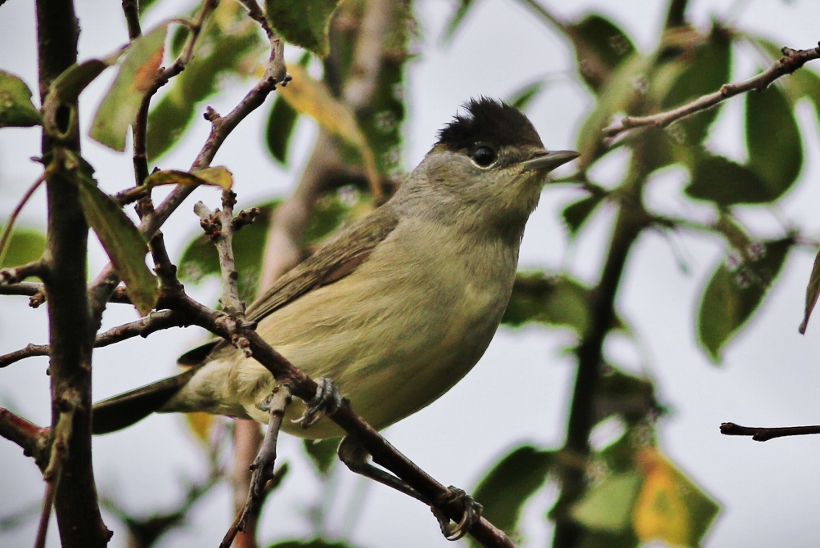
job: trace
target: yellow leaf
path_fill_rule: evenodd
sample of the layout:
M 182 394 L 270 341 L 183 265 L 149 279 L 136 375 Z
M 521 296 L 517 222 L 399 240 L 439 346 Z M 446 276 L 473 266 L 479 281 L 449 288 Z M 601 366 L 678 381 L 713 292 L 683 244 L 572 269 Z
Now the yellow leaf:
M 362 158 L 363 168 L 372 192 L 376 198 L 382 197 L 374 155 L 357 123 L 354 113 L 345 105 L 332 95 L 324 83 L 312 78 L 302 66 L 287 64 L 287 70 L 293 78 L 287 85 L 277 88 L 285 101 L 295 110 L 316 120 L 323 129 L 339 137 L 359 150 Z
M 681 490 L 681 473 L 654 448 L 648 448 L 641 451 L 637 458 L 645 474 L 643 483 L 632 511 L 632 524 L 637 537 L 643 542 L 659 539 L 672 546 L 688 546 L 690 542 L 690 530 L 689 515 Z
M 193 412 L 191 413 L 186 413 L 185 418 L 191 431 L 199 441 L 207 445 L 210 431 L 212 425 L 214 420 L 214 416 L 204 412 Z
M 180 184 L 186 185 L 191 184 L 204 184 L 214 186 L 218 186 L 228 191 L 232 186 L 232 174 L 226 167 L 219 166 L 187 172 L 176 170 L 171 170 L 157 171 L 149 175 L 144 182 L 145 186 L 150 187 L 163 185 Z

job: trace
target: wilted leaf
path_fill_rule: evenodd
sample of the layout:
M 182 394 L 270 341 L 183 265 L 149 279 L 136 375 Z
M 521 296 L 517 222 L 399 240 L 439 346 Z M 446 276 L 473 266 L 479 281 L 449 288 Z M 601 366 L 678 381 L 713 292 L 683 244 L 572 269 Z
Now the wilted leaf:
M 589 216 L 604 199 L 606 196 L 602 194 L 592 194 L 565 207 L 562 213 L 562 217 L 569 231 L 571 237 L 575 236 L 580 228 Z
M 526 445 L 517 448 L 498 462 L 485 476 L 473 492 L 476 501 L 482 504 L 484 508 L 482 515 L 495 525 L 509 534 L 514 534 L 521 510 L 526 502 L 545 482 L 553 459 L 552 452 L 540 450 L 532 446 Z
M 755 261 L 737 261 L 738 265 L 721 264 L 714 273 L 703 293 L 699 307 L 697 332 L 700 342 L 714 362 L 720 362 L 722 349 L 731 338 L 750 318 L 759 305 L 781 268 L 788 251 L 794 242 L 791 238 L 762 243 L 754 254 L 760 257 Z
M 81 168 L 78 178 L 81 204 L 88 223 L 94 230 L 119 275 L 125 283 L 130 300 L 142 315 L 148 314 L 156 304 L 158 293 L 157 281 L 144 262 L 147 251 L 147 244 L 136 227 L 128 218 L 117 203 L 99 189 L 89 173 L 85 172 L 85 168 Z
M 265 0 L 266 16 L 269 22 L 277 31 L 280 36 L 286 41 L 313 52 L 322 57 L 326 57 L 329 52 L 329 44 L 328 33 L 330 20 L 339 0 Z
M 257 23 L 249 18 L 238 2 L 219 2 L 212 16 L 208 18 L 198 40 L 194 58 L 179 75 L 170 82 L 168 93 L 158 101 L 149 114 L 147 138 L 147 152 L 149 159 L 153 161 L 166 152 L 176 143 L 191 121 L 198 108 L 198 104 L 224 87 L 228 75 L 247 76 L 253 72 L 264 46 Z
M 816 255 L 806 292 L 805 309 L 804 318 L 799 328 L 800 333 L 804 335 L 812 312 L 816 305 L 820 291 L 820 252 Z
M 0 127 L 29 127 L 41 124 L 41 114 L 31 101 L 32 93 L 25 83 L 19 78 L 5 71 L 0 71 Z
M 167 27 L 167 23 L 159 26 L 151 32 L 132 41 L 126 52 L 126 56 L 115 79 L 97 110 L 90 131 L 90 136 L 97 141 L 118 151 L 123 151 L 125 147 L 125 139 L 128 128 L 134 124 L 141 103 L 145 94 L 153 83 L 158 69 L 162 61 Z
M 340 442 L 340 438 L 333 438 L 322 440 L 311 440 L 307 439 L 303 440 L 304 447 L 307 453 L 317 470 L 323 475 L 327 476 L 333 463 L 336 461 L 337 449 Z
M 357 149 L 361 155 L 364 171 L 372 188 L 377 188 L 380 184 L 374 155 L 353 113 L 349 108 L 331 94 L 323 82 L 313 79 L 302 66 L 295 65 L 288 65 L 288 71 L 293 79 L 287 86 L 279 89 L 279 94 L 298 112 L 309 116 L 318 122 L 326 131 L 339 137 Z
M 648 542 L 657 539 L 674 546 L 697 546 L 719 511 L 719 506 L 705 494 L 654 448 L 647 448 L 640 453 L 638 459 L 645 475 L 641 489 L 632 512 L 632 524 L 635 532 L 641 541 Z
M 0 268 L 23 265 L 35 261 L 41 257 L 46 245 L 46 241 L 45 237 L 42 233 L 30 230 L 23 230 L 17 229 L 12 232 L 9 240 L 6 246 L 5 255 L 0 262 Z M 1 249 L 0 251 L 0 256 L 4 255 Z
M 155 186 L 184 184 L 182 185 L 201 184 L 215 186 L 228 190 L 232 187 L 232 173 L 223 166 L 217 166 L 189 172 L 173 170 L 156 171 L 148 176 L 145 180 L 144 185 L 149 188 Z
M 696 161 L 691 171 L 691 181 L 684 191 L 692 198 L 711 201 L 720 206 L 726 206 L 744 203 L 764 203 L 772 201 L 776 196 L 776 191 L 770 188 L 770 185 L 749 168 L 721 156 L 705 155 Z
M 523 111 L 536 96 L 541 93 L 546 86 L 547 82 L 544 80 L 538 80 L 526 86 L 519 90 L 508 100 L 506 102 L 518 109 Z
M 619 533 L 628 530 L 631 526 L 632 510 L 643 480 L 641 473 L 637 471 L 629 471 L 610 476 L 598 485 L 590 488 L 581 500 L 571 510 L 573 518 L 588 528 L 613 533 Z
M 778 87 L 773 85 L 761 92 L 751 92 L 746 95 L 746 141 L 749 152 L 749 168 L 759 175 L 762 180 L 766 182 L 772 200 L 779 197 L 789 189 L 796 179 L 802 165 L 802 147 L 799 129 L 789 103 Z

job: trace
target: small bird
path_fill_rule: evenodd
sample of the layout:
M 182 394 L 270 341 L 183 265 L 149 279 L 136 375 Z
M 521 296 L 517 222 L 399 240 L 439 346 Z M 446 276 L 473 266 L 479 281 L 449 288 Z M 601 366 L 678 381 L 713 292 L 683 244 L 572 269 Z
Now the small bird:
M 505 103 L 483 97 L 471 100 L 439 133 L 437 143 L 385 204 L 338 233 L 311 256 L 288 272 L 247 309 L 247 319 L 258 323 L 257 332 L 290 362 L 313 378 L 327 377 L 351 403 L 353 409 L 376 429 L 382 429 L 429 405 L 456 384 L 478 361 L 494 336 L 511 295 L 524 227 L 538 201 L 549 171 L 579 156 L 571 151 L 547 152 L 531 122 L 519 110 Z M 153 412 L 206 412 L 268 423 L 267 404 L 276 382 L 267 369 L 221 339 L 182 355 L 179 364 L 192 366 L 186 372 L 94 405 L 93 432 L 104 433 L 127 427 Z M 342 436 L 344 432 L 325 416 L 306 428 L 295 420 L 306 410 L 303 402 L 295 400 L 288 408 L 281 428 L 294 435 L 314 439 Z

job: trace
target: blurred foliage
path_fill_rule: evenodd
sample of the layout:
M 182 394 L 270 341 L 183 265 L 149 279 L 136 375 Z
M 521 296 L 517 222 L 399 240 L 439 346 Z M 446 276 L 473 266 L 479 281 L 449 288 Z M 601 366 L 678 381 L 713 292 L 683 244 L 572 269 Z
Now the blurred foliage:
M 271 25 L 284 40 L 317 54 L 321 57 L 327 57 L 330 48 L 328 34 L 330 19 L 340 0 L 265 0 L 266 17 Z
M 13 230 L 9 239 L 6 245 L 5 254 L 4 256 L 0 250 L 1 261 L 0 259 L 0 267 L 20 266 L 35 261 L 41 257 L 44 251 L 46 243 L 45 235 L 34 230 L 16 228 L 18 229 Z
M 473 491 L 473 495 L 476 501 L 483 505 L 482 515 L 497 527 L 514 537 L 521 537 L 515 531 L 524 504 L 539 488 L 546 480 L 553 458 L 552 452 L 540 450 L 528 444 L 515 449 L 496 463 L 487 473 Z M 471 545 L 479 546 L 472 538 Z
M 156 73 L 163 59 L 165 38 L 168 24 L 164 22 L 148 34 L 140 37 L 131 42 L 116 77 L 97 110 L 90 129 L 90 136 L 98 142 L 120 152 L 124 151 L 127 130 L 134 124 L 145 94 L 153 84 Z
M 306 452 L 318 472 L 324 476 L 328 475 L 332 466 L 336 461 L 337 449 L 341 440 L 338 438 L 333 438 L 322 440 L 303 440 L 303 444 Z
M 248 17 L 239 2 L 220 2 L 211 17 L 207 19 L 201 34 L 196 44 L 194 57 L 182 73 L 171 80 L 165 93 L 152 109 L 149 115 L 147 138 L 147 153 L 150 161 L 155 161 L 181 140 L 181 136 L 192 120 L 199 104 L 223 88 L 228 76 L 246 77 L 254 73 L 259 65 L 264 48 L 264 41 L 258 25 Z M 187 34 L 187 28 L 182 25 L 172 39 L 172 50 L 177 54 Z
M 0 127 L 29 127 L 41 124 L 41 114 L 31 101 L 32 93 L 26 84 L 19 78 L 7 72 L 0 70 Z
M 307 541 L 294 540 L 290 541 L 279 542 L 269 545 L 268 548 L 355 548 L 355 545 L 339 541 L 331 541 L 319 538 Z

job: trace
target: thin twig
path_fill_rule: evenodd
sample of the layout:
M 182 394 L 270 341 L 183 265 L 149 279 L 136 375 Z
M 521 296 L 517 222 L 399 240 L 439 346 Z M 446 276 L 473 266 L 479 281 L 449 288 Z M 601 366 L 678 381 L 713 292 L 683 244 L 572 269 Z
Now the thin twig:
M 785 75 L 793 73 L 808 61 L 820 58 L 820 46 L 812 49 L 804 50 L 794 50 L 787 47 L 782 48 L 783 57 L 776 61 L 766 70 L 747 80 L 740 82 L 723 84 L 719 90 L 696 99 L 689 103 L 668 111 L 647 116 L 633 117 L 624 117 L 618 122 L 602 130 L 603 135 L 607 137 L 613 137 L 628 129 L 651 126 L 661 128 L 692 115 L 715 106 L 729 98 L 750 91 L 763 91 L 775 80 Z
M 41 259 L 34 262 L 15 267 L 5 268 L 0 271 L 0 287 L 6 285 L 17 284 L 29 276 L 42 277 L 46 271 L 46 263 Z
M 289 384 L 284 382 L 278 384 L 273 391 L 269 405 L 270 418 L 266 432 L 258 454 L 251 465 L 252 474 L 250 486 L 244 506 L 239 513 L 220 544 L 220 548 L 229 548 L 238 532 L 245 532 L 249 518 L 258 516 L 262 501 L 264 500 L 265 488 L 269 480 L 274 479 L 274 467 L 277 454 L 277 444 L 278 436 L 287 405 L 291 403 L 292 395 Z
M 746 427 L 738 425 L 734 423 L 729 422 L 721 424 L 720 429 L 721 434 L 733 436 L 751 436 L 754 441 L 764 442 L 773 439 L 783 437 L 820 434 L 820 425 L 799 426 L 789 427 L 775 427 L 771 428 L 761 427 Z
M 7 409 L 0 407 L 0 436 L 1 436 L 15 443 L 23 449 L 25 455 L 33 457 L 41 468 L 45 468 L 47 461 L 47 455 L 46 450 L 48 434 L 49 429 L 38 426 L 15 414 Z
M 141 30 L 139 18 L 139 11 L 138 0 L 122 0 L 122 8 L 126 21 L 128 30 L 129 38 L 132 41 L 141 35 Z
M 46 482 L 44 498 L 43 499 L 37 533 L 34 548 L 45 548 L 47 536 L 48 527 L 54 500 L 56 482 Z

